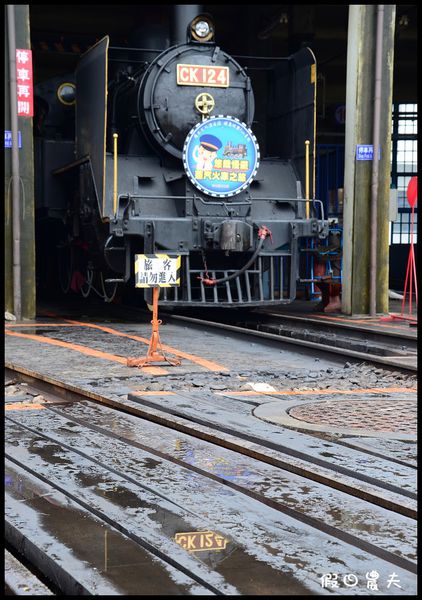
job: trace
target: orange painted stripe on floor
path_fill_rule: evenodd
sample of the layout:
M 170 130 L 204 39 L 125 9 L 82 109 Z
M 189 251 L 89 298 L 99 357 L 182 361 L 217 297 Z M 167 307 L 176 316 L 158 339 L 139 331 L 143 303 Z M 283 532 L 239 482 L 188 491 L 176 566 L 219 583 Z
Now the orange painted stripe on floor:
M 5 405 L 5 409 L 6 411 L 13 410 L 36 410 L 45 409 L 45 406 L 41 404 L 31 403 L 11 403 Z
M 229 371 L 229 369 L 215 362 L 190 354 L 183 352 L 164 344 L 161 344 L 162 349 L 174 355 L 191 361 L 211 371 Z M 124 333 L 109 327 L 106 327 L 90 323 L 76 321 L 68 319 L 64 319 L 69 323 L 76 324 L 87 327 L 95 328 L 118 336 L 125 337 L 133 340 L 142 342 L 149 345 L 150 340 L 146 338 L 134 335 Z
M 158 395 L 162 396 L 171 395 L 176 395 L 176 393 L 175 392 L 167 391 L 133 391 L 129 393 L 131 394 L 139 396 L 153 396 Z
M 228 395 L 226 394 L 241 396 L 268 395 L 268 396 L 275 395 L 285 395 L 289 396 L 300 395 L 316 395 L 347 394 L 362 394 L 386 392 L 387 393 L 417 393 L 417 388 L 392 388 L 376 388 L 364 389 L 342 390 L 335 389 L 313 390 L 299 390 L 291 391 L 287 390 L 277 391 L 253 391 L 255 390 L 248 391 L 214 392 L 218 395 Z
M 6 329 L 7 328 L 13 328 L 18 327 L 22 328 L 41 327 L 74 327 L 78 326 L 78 325 L 71 323 L 29 323 L 31 324 L 25 323 L 26 324 L 20 323 L 16 323 L 18 324 L 5 324 Z
M 161 344 L 162 349 L 174 355 L 191 361 L 211 371 L 229 371 L 229 369 L 217 363 L 173 348 L 165 344 Z M 63 319 L 71 324 L 87 327 L 96 328 L 112 334 L 142 342 L 149 345 L 151 340 L 141 337 L 123 333 L 111 328 L 97 325 L 95 324 L 68 319 Z M 57 317 L 57 314 L 49 311 L 42 311 L 38 314 L 45 316 Z
M 6 335 L 14 336 L 34 340 L 38 342 L 45 343 L 77 351 L 83 354 L 98 358 L 120 363 L 127 366 L 127 359 L 123 357 L 103 352 L 77 344 L 65 342 L 44 336 L 20 333 L 12 331 L 5 331 Z M 152 375 L 157 375 L 168 374 L 168 371 L 160 367 L 143 367 L 143 371 Z

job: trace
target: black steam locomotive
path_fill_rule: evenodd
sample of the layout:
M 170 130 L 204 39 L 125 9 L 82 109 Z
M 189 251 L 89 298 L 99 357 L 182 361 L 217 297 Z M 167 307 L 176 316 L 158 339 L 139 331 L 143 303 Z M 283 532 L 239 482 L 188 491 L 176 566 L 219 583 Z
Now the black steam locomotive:
M 36 207 L 39 226 L 55 249 L 46 252 L 46 260 L 54 255 L 59 264 L 62 289 L 80 291 L 85 296 L 94 291 L 110 302 L 121 285 L 144 287 L 145 299 L 150 302 L 151 289 L 140 284 L 136 264 L 139 256 L 179 258 L 178 284 L 160 289 L 160 304 L 168 306 L 258 306 L 291 302 L 296 296 L 302 240 L 328 235 L 321 202 L 314 199 L 315 92 L 316 78 L 314 55 L 306 48 L 289 57 L 254 66 L 254 58 L 242 57 L 242 66 L 214 42 L 214 23 L 207 15 L 198 15 L 188 24 L 184 41 L 160 50 L 150 44 L 146 33 L 129 47 L 110 47 L 107 36 L 82 56 L 74 75 L 40 83 L 36 90 Z M 256 85 L 248 74 L 258 75 Z

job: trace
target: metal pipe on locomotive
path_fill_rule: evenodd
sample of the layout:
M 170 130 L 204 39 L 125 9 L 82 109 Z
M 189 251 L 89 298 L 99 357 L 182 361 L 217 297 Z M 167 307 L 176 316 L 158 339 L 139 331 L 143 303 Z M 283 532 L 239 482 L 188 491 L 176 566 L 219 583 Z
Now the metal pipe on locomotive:
M 135 263 L 137 254 L 181 256 L 180 286 L 161 289 L 160 304 L 167 306 L 259 306 L 291 302 L 295 298 L 300 264 L 300 240 L 327 236 L 328 227 L 321 202 L 315 199 L 315 168 L 311 169 L 309 181 L 305 181 L 305 142 L 310 141 L 312 164 L 315 160 L 315 102 L 316 68 L 314 54 L 306 48 L 289 57 L 271 60 L 257 86 L 252 85 L 253 68 L 244 67 L 215 43 L 214 26 L 208 15 L 198 15 L 188 24 L 184 41 L 162 49 L 150 47 L 146 36 L 139 36 L 137 47 L 112 48 L 106 36 L 82 56 L 73 77 L 59 77 L 39 85 L 35 93 L 44 116 L 36 142 L 39 179 L 36 189 L 38 214 L 59 224 L 57 244 L 64 288 L 80 289 L 85 296 L 91 289 L 102 290 L 104 299 L 111 300 L 118 285 L 136 285 Z M 309 203 L 301 191 L 310 185 L 311 193 Z M 254 64 L 255 58 L 242 57 L 243 64 Z M 258 89 L 259 111 L 255 112 L 255 93 Z M 76 107 L 70 100 L 72 89 L 76 91 Z

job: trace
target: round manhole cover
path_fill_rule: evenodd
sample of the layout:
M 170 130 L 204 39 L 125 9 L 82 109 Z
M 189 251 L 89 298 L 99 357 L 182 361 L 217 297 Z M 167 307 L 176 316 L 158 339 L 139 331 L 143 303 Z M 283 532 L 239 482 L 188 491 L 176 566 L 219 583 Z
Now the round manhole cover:
M 291 407 L 288 411 L 289 417 L 311 424 L 325 425 L 329 427 L 349 428 L 359 430 L 369 430 L 377 432 L 390 432 L 416 435 L 417 419 L 417 407 L 415 401 L 407 400 L 384 400 L 361 400 L 346 402 L 326 401 L 311 403 L 304 405 Z

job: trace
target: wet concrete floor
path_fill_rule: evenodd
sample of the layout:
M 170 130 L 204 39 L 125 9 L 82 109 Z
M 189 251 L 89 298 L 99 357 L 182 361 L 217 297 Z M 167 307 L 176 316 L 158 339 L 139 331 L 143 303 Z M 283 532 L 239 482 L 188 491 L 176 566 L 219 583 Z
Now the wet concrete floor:
M 333 556 L 341 556 L 341 568 L 364 575 L 365 569 L 375 568 L 386 575 L 392 564 L 333 538 L 221 485 L 214 485 L 211 494 L 209 481 L 204 486 L 199 475 L 186 471 L 176 488 L 177 473 L 173 475 L 173 488 L 170 495 L 162 486 L 160 497 L 156 492 L 160 484 L 156 479 L 150 489 L 145 486 L 158 466 L 148 457 L 146 470 L 141 468 L 144 461 L 140 461 L 132 480 L 138 478 L 142 483 L 141 487 L 101 465 L 65 448 L 62 443 L 53 442 L 11 423 L 7 430 L 8 446 L 12 455 L 35 474 L 41 472 L 68 497 L 77 498 L 96 512 L 97 516 L 119 523 L 121 532 L 147 543 L 162 553 L 170 552 L 173 559 L 191 570 L 212 589 L 226 590 L 232 588 L 242 595 L 250 593 L 258 585 L 272 595 L 287 585 L 293 595 L 305 592 L 319 593 L 318 577 L 333 566 Z M 213 553 L 192 555 L 173 543 L 176 532 L 216 530 L 230 541 L 227 553 L 219 554 Z M 408 589 L 414 589 L 413 576 L 407 570 L 393 565 Z M 69 430 L 81 449 L 82 440 L 69 423 L 62 423 L 61 427 Z M 185 489 L 198 499 L 196 504 L 182 495 Z M 116 454 L 123 462 L 119 470 L 126 473 L 127 459 Z M 95 438 L 95 446 L 101 447 L 100 439 Z M 206 512 L 199 512 L 200 506 L 206 507 Z M 54 430 L 54 423 L 50 420 L 50 430 Z M 36 412 L 45 415 L 48 410 Z M 245 572 L 251 575 L 251 579 L 245 577 Z
M 73 568 L 81 585 L 101 594 L 248 595 L 319 595 L 325 592 L 320 582 L 325 573 L 337 574 L 340 582 L 352 572 L 359 580 L 352 594 L 368 595 L 366 574 L 377 570 L 380 591 L 388 595 L 415 594 L 415 528 L 413 520 L 340 493 L 303 478 L 168 429 L 120 415 L 98 407 L 89 407 L 87 424 L 78 423 L 87 408 L 80 404 L 57 407 L 54 416 L 50 409 L 9 412 L 6 448 L 12 459 L 20 461 L 24 469 L 10 462 L 7 513 L 12 522 L 59 562 Z M 24 332 L 45 338 L 7 336 L 6 360 L 106 395 L 130 405 L 148 404 L 171 414 L 174 410 L 188 419 L 203 418 L 230 430 L 273 441 L 338 469 L 347 469 L 354 476 L 367 475 L 385 483 L 384 494 L 390 484 L 411 494 L 415 491 L 415 468 L 387 458 L 392 444 L 374 445 L 377 454 L 367 454 L 355 439 L 356 449 L 261 422 L 252 415 L 254 407 L 275 397 L 231 397 L 229 388 L 280 383 L 290 389 L 313 375 L 314 386 L 330 372 L 339 377 L 332 384 L 346 387 L 359 370 L 341 357 L 329 362 L 307 353 L 281 349 L 207 331 L 166 324 L 161 331 L 162 342 L 208 361 L 214 366 L 184 358 L 181 367 L 158 366 L 156 372 L 135 370 L 125 366 L 125 357 L 145 355 L 151 331 L 150 323 L 99 323 L 133 336 L 144 336 L 146 343 L 84 325 L 52 326 L 54 319 L 43 318 L 39 325 Z M 224 550 L 190 552 L 175 542 L 177 533 L 211 531 L 227 540 Z M 276 508 L 284 506 L 324 522 L 379 549 L 379 555 L 330 535 Z M 177 394 L 149 396 L 144 391 L 158 392 L 165 386 Z M 346 596 L 351 589 L 343 582 L 335 592 Z M 400 587 L 387 584 L 393 572 L 400 579 Z M 94 354 L 84 354 L 79 347 L 84 344 L 94 350 Z M 397 446 L 390 451 L 395 456 L 406 457 Z M 261 493 L 269 505 L 252 497 Z M 139 391 L 136 402 L 126 396 Z M 25 481 L 19 493 L 15 481 Z M 129 445 L 118 439 L 128 435 Z M 389 372 L 380 370 L 379 381 Z M 51 484 L 40 483 L 40 474 Z M 380 385 L 392 385 L 387 378 Z M 389 552 L 397 562 L 388 561 Z M 60 500 L 50 506 L 52 497 Z

